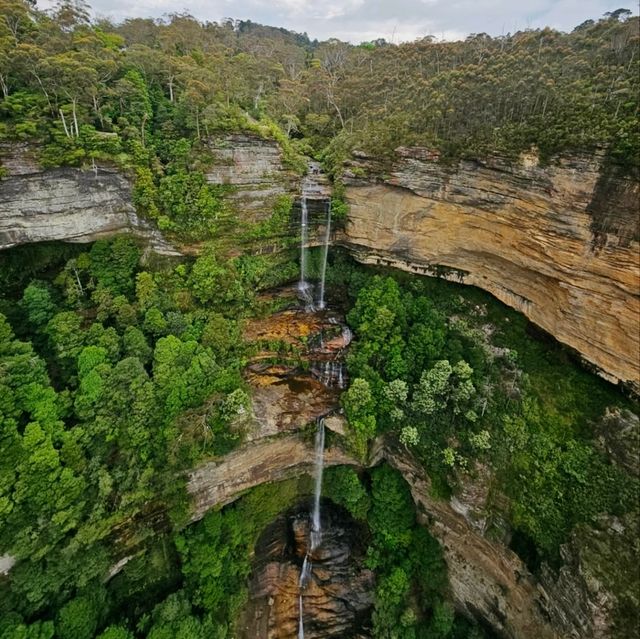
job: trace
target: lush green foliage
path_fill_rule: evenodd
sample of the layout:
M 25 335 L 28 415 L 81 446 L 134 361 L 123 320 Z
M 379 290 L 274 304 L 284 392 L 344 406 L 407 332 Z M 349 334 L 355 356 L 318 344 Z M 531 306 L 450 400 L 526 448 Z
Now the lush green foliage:
M 251 568 L 251 558 L 254 547 L 260 533 L 278 514 L 293 504 L 299 493 L 300 487 L 293 481 L 283 484 L 259 486 L 234 506 L 220 511 L 208 513 L 202 522 L 190 528 L 176 539 L 176 545 L 182 557 L 183 572 L 188 590 L 194 602 L 204 610 L 219 624 L 229 624 L 234 622 L 246 598 L 246 587 Z
M 368 551 L 368 564 L 376 570 L 377 578 L 375 606 L 373 617 L 374 637 L 385 639 L 444 639 L 456 637 L 485 637 L 479 627 L 469 628 L 462 619 L 455 616 L 452 606 L 446 599 L 448 582 L 446 565 L 440 545 L 425 528 L 417 524 L 414 504 L 407 484 L 400 474 L 386 465 L 371 470 L 371 506 L 368 516 L 372 539 Z
M 229 262 L 219 261 L 211 250 L 192 262 L 140 270 L 140 253 L 134 241 L 123 237 L 101 241 L 57 265 L 59 272 L 43 271 L 44 278 L 25 285 L 21 299 L 8 298 L 2 307 L 10 310 L 9 318 L 0 314 L 0 477 L 0 551 L 20 559 L 8 583 L 1 584 L 0 614 L 18 613 L 26 619 L 57 609 L 56 632 L 59 636 L 92 636 L 104 620 L 104 602 L 97 606 L 95 619 L 86 611 L 95 598 L 91 590 L 115 561 L 109 535 L 120 526 L 133 547 L 154 532 L 143 522 L 150 509 L 168 511 L 178 522 L 187 504 L 175 474 L 203 455 L 222 454 L 242 441 L 249 402 L 240 374 L 245 350 L 238 323 L 253 310 L 253 282 Z M 42 264 L 50 269 L 48 257 Z
M 553 558 L 576 524 L 595 521 L 601 513 L 623 514 L 636 505 L 639 484 L 609 462 L 594 448 L 594 424 L 609 406 L 627 406 L 627 401 L 611 387 L 578 367 L 559 349 L 529 337 L 526 320 L 481 292 L 441 281 L 395 276 L 372 275 L 338 260 L 329 273 L 333 284 L 349 290 L 355 302 L 347 317 L 357 336 L 347 360 L 352 383 L 341 399 L 351 427 L 347 439 L 356 455 L 366 456 L 368 442 L 379 433 L 391 432 L 418 457 L 432 477 L 434 491 L 447 495 L 467 472 L 473 472 L 476 460 L 493 465 L 499 488 L 512 500 L 512 525 L 533 544 L 536 554 Z M 491 326 L 490 336 L 480 328 Z
M 256 291 L 296 278 L 296 267 L 288 250 L 291 199 L 280 197 L 269 220 L 239 229 L 229 188 L 207 183 L 208 139 L 215 131 L 246 132 L 278 141 L 285 164 L 298 173 L 306 170 L 302 154 L 317 154 L 338 179 L 345 161 L 356 178 L 362 170 L 348 162 L 354 149 L 389 159 L 400 144 L 435 147 L 444 161 L 496 153 L 512 158 L 533 148 L 545 162 L 558 152 L 605 148 L 608 159 L 628 167 L 638 163 L 638 21 L 621 10 L 566 34 L 550 30 L 520 32 L 496 38 L 476 33 L 463 42 L 439 43 L 430 38 L 396 47 L 381 41 L 357 47 L 334 40 L 320 44 L 300 35 L 245 22 L 201 23 L 184 14 L 161 21 L 90 22 L 84 3 L 64 0 L 47 14 L 27 0 L 0 0 L 0 142 L 32 142 L 44 167 L 112 161 L 135 177 L 133 198 L 137 209 L 178 241 L 209 241 L 195 261 L 141 267 L 139 246 L 127 238 L 98 241 L 88 250 L 74 246 L 25 247 L 0 254 L 0 554 L 11 553 L 19 562 L 0 584 L 0 638 L 227 638 L 244 597 L 252 550 L 260 530 L 298 494 L 294 484 L 260 489 L 175 536 L 188 508 L 177 474 L 203 456 L 222 455 L 242 441 L 249 400 L 241 375 L 247 350 L 241 339 L 241 320 L 256 309 Z M 613 390 L 571 364 L 563 353 L 530 339 L 524 319 L 479 293 L 440 282 L 377 275 L 336 262 L 328 282 L 348 292 L 353 303 L 347 318 L 357 335 L 348 360 L 351 383 L 341 400 L 350 425 L 347 444 L 363 459 L 374 436 L 388 434 L 410 449 L 430 473 L 436 493 L 447 494 L 478 460 L 494 468 L 496 487 L 510 498 L 515 539 L 536 556 L 553 557 L 576 525 L 591 522 L 603 512 L 622 514 L 635 504 L 638 486 L 594 450 L 592 426 L 607 406 L 622 403 Z M 383 466 L 370 473 L 370 489 L 352 469 L 327 472 L 326 493 L 371 528 L 368 562 L 379 573 L 374 621 L 376 637 L 463 637 L 467 631 L 446 602 L 446 572 L 439 545 L 417 522 L 407 486 L 396 473 Z M 114 536 L 136 555 L 107 587 L 103 585 L 114 557 Z M 278 255 L 229 254 L 240 246 L 268 243 L 284 250 Z M 348 213 L 341 181 L 335 180 L 332 210 L 337 223 Z M 493 325 L 491 338 L 480 328 Z M 156 521 L 163 511 L 172 521 Z
M 418 145 L 437 148 L 447 160 L 498 152 L 512 157 L 536 147 L 544 160 L 559 152 L 606 148 L 611 159 L 632 167 L 638 160 L 638 18 L 621 9 L 596 20 L 588 20 L 568 34 L 549 29 L 528 30 L 493 38 L 484 33 L 471 35 L 463 42 L 437 42 L 433 36 L 397 46 L 379 40 L 356 47 L 334 39 L 318 44 L 301 35 L 244 21 L 201 24 L 187 14 L 173 14 L 164 21 L 130 19 L 116 25 L 104 19 L 91 24 L 85 4 L 62 0 L 49 16 L 24 0 L 3 0 L 0 25 L 0 138 L 44 141 L 44 164 L 81 164 L 108 157 L 133 168 L 137 178 L 136 203 L 164 227 L 183 237 L 212 237 L 226 212 L 220 191 L 202 181 L 203 141 L 216 131 L 247 131 L 278 141 L 286 163 L 299 172 L 306 169 L 301 153 L 321 152 L 328 165 L 337 172 L 354 148 L 388 158 L 399 145 Z M 337 215 L 343 214 L 339 192 L 334 203 Z
M 355 471 L 349 467 L 341 466 L 329 468 L 325 471 L 323 483 L 323 493 L 328 496 L 336 503 L 346 508 L 354 519 L 366 521 L 370 506 L 370 499 L 368 494 Z

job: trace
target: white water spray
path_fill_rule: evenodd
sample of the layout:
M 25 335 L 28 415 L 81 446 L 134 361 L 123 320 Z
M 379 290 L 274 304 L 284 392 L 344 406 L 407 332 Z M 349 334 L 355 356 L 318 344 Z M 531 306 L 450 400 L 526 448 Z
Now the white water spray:
M 325 292 L 325 282 L 327 262 L 331 229 L 331 202 L 329 201 L 327 205 L 327 211 L 326 226 L 324 242 L 323 255 L 321 271 L 320 287 L 319 291 L 318 308 L 321 310 L 325 308 L 325 302 L 324 298 Z
M 302 595 L 300 592 L 299 599 L 299 620 L 298 639 L 304 639 L 305 635 L 304 635 L 303 612 L 303 606 Z
M 308 209 L 306 196 L 303 194 L 301 198 L 301 232 L 300 267 L 300 277 L 298 285 L 298 289 L 308 311 L 313 311 L 314 309 L 311 285 L 306 279 L 307 273 L 307 263 L 308 223 Z
M 325 427 L 323 418 L 318 421 L 318 427 L 315 440 L 316 470 L 314 500 L 311 523 L 311 531 L 310 536 L 311 542 L 310 546 L 312 551 L 316 549 L 320 543 L 321 539 L 321 527 L 320 504 L 324 459 Z
M 315 476 L 314 499 L 310 523 L 310 536 L 309 549 L 305 556 L 299 579 L 299 586 L 300 590 L 299 599 L 299 616 L 298 639 L 304 639 L 303 602 L 303 591 L 307 587 L 312 571 L 312 565 L 310 553 L 316 549 L 321 542 L 321 521 L 320 502 L 324 461 L 325 430 L 324 419 L 321 418 L 317 420 L 317 428 L 315 440 Z

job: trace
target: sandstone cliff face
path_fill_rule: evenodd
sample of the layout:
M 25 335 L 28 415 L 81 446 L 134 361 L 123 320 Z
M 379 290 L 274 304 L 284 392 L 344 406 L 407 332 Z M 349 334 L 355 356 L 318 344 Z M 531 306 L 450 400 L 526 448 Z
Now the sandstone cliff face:
M 193 521 L 200 519 L 211 508 L 232 502 L 248 489 L 267 482 L 279 481 L 305 473 L 312 474 L 314 461 L 313 443 L 310 439 L 306 440 L 299 432 L 252 441 L 218 460 L 209 462 L 191 472 L 188 478 L 187 489 L 192 498 L 191 517 Z M 354 459 L 336 447 L 326 449 L 324 458 L 326 466 L 355 463 Z
M 520 559 L 500 542 L 487 540 L 472 519 L 458 512 L 460 505 L 434 499 L 430 495 L 430 484 L 423 472 L 400 452 L 382 444 L 372 460 L 376 463 L 384 458 L 401 472 L 410 484 L 422 521 L 441 542 L 448 566 L 453 599 L 461 610 L 475 617 L 484 619 L 497 631 L 512 639 L 533 637 L 559 639 L 563 636 L 548 622 L 545 596 Z M 192 520 L 199 519 L 210 509 L 233 501 L 246 489 L 268 481 L 277 481 L 312 471 L 313 459 L 312 443 L 303 439 L 299 432 L 255 440 L 218 461 L 208 462 L 189 475 L 188 490 L 192 497 Z M 329 448 L 325 453 L 325 465 L 357 463 L 338 448 Z M 587 639 L 588 634 L 576 634 L 581 638 Z M 265 584 L 271 583 L 265 575 Z
M 305 639 L 316 639 L 334 637 L 347 637 L 362 639 L 370 636 L 370 618 L 373 605 L 374 574 L 363 566 L 366 547 L 361 529 L 346 512 L 327 501 L 322 502 L 322 539 L 320 545 L 310 553 L 311 567 L 302 592 L 302 612 Z M 249 601 L 239 625 L 240 636 L 244 639 L 282 639 L 298 636 L 300 617 L 300 577 L 303 562 L 308 549 L 309 531 L 309 508 L 303 507 L 282 515 L 266 528 L 256 545 L 254 569 L 249 584 Z
M 422 274 L 434 274 L 449 269 L 448 276 L 485 289 L 572 348 L 609 380 L 623 382 L 640 392 L 640 267 L 638 217 L 639 182 L 619 176 L 615 169 L 604 169 L 597 157 L 577 157 L 562 159 L 552 166 L 540 167 L 535 157 L 524 157 L 518 166 L 494 159 L 483 163 L 464 161 L 454 168 L 445 168 L 426 149 L 401 149 L 392 171 L 384 177 L 369 158 L 356 161 L 347 190 L 350 212 L 345 231 L 339 239 L 362 262 L 389 265 Z M 50 240 L 85 241 L 120 232 L 131 232 L 146 239 L 158 253 L 176 253 L 151 226 L 138 218 L 131 203 L 131 186 L 125 178 L 109 167 L 90 171 L 64 168 L 41 171 L 29 156 L 28 148 L 16 146 L 0 150 L 8 176 L 0 181 L 0 249 L 24 243 Z M 208 182 L 233 186 L 230 196 L 248 222 L 269 217 L 278 196 L 299 193 L 301 180 L 285 167 L 278 143 L 249 135 L 226 135 L 209 141 L 213 163 L 207 172 Z M 329 195 L 328 185 L 319 178 L 303 183 L 307 195 L 318 204 L 318 215 L 323 216 L 323 202 Z M 368 180 L 354 177 L 369 172 Z
M 546 610 L 553 625 L 562 637 L 574 639 L 589 637 L 596 639 L 625 639 L 636 636 L 640 623 L 640 593 L 638 589 L 638 535 L 640 531 L 637 514 L 629 514 L 622 518 L 603 516 L 592 526 L 581 526 L 574 531 L 569 542 L 561 547 L 562 566 L 555 570 L 543 564 L 539 582 L 547 600 Z
M 566 636 L 549 622 L 547 596 L 519 557 L 500 542 L 486 538 L 478 515 L 486 505 L 484 491 L 480 491 L 470 500 L 465 500 L 463 496 L 450 502 L 432 498 L 429 480 L 421 469 L 401 450 L 393 445 L 387 445 L 381 452 L 382 456 L 403 475 L 410 487 L 418 512 L 419 519 L 441 543 L 447 565 L 452 596 L 458 609 L 479 620 L 484 620 L 501 636 L 512 638 L 560 639 Z M 592 637 L 586 634 L 577 637 Z
M 623 520 L 606 518 L 597 526 L 577 530 L 570 541 L 562 550 L 563 565 L 556 569 L 543 565 L 540 578 L 534 577 L 523 562 L 506 544 L 508 531 L 502 536 L 496 522 L 509 503 L 499 504 L 493 494 L 489 503 L 486 469 L 479 468 L 480 478 L 461 478 L 462 488 L 453 499 L 446 501 L 433 498 L 429 479 L 404 448 L 390 441 L 380 440 L 372 453 L 371 465 L 385 460 L 402 473 L 410 486 L 420 520 L 441 543 L 448 569 L 452 597 L 459 611 L 487 622 L 498 635 L 511 639 L 609 639 L 623 637 L 637 618 L 638 601 L 635 589 L 637 582 L 629 571 L 635 560 L 635 538 L 638 522 L 633 517 Z M 232 502 L 248 489 L 261 483 L 286 479 L 313 471 L 313 443 L 300 432 L 289 432 L 281 435 L 258 438 L 219 460 L 206 463 L 189 474 L 188 490 L 192 498 L 192 520 L 200 519 L 209 509 Z M 251 612 L 255 623 L 277 615 L 291 626 L 294 616 L 291 608 L 298 571 L 282 566 L 271 566 L 260 574 L 254 592 L 257 603 Z M 327 466 L 343 464 L 357 465 L 356 461 L 336 446 L 324 451 Z M 338 431 L 344 426 L 336 417 L 326 421 L 329 427 Z M 267 602 L 275 597 L 283 598 L 276 611 Z M 319 591 L 314 594 L 321 602 L 326 594 Z M 277 637 L 277 633 L 255 635 Z
M 34 160 L 29 148 L 23 145 L 0 149 L 2 164 L 8 174 L 0 180 L 0 250 L 22 244 L 46 241 L 87 242 L 119 233 L 131 233 L 145 240 L 156 253 L 167 255 L 180 255 L 149 223 L 137 216 L 131 200 L 131 183 L 114 167 L 98 167 L 94 170 L 85 170 L 70 168 L 41 169 Z
M 100 165 L 96 170 L 83 170 L 67 167 L 43 170 L 36 160 L 34 149 L 25 143 L 0 146 L 0 162 L 7 175 L 0 180 L 0 250 L 21 244 L 45 241 L 87 242 L 119 233 L 131 233 L 145 240 L 156 253 L 167 255 L 180 255 L 153 225 L 138 217 L 131 200 L 131 182 L 114 167 Z M 285 166 L 280 148 L 276 142 L 253 135 L 230 134 L 213 138 L 207 144 L 213 164 L 205 171 L 208 183 L 231 186 L 228 196 L 243 222 L 255 222 L 269 217 L 279 196 L 286 195 L 293 197 L 300 190 L 300 178 Z
M 539 166 L 535 157 L 526 157 L 516 166 L 497 160 L 483 162 L 464 161 L 454 168 L 443 167 L 426 149 L 400 149 L 397 161 L 389 174 L 382 175 L 368 158 L 360 158 L 351 170 L 347 195 L 350 211 L 342 240 L 360 262 L 382 264 L 421 274 L 435 274 L 449 268 L 448 277 L 485 289 L 579 353 L 605 377 L 640 390 L 640 246 L 638 242 L 638 183 L 605 171 L 597 157 L 573 157 L 544 168 Z
M 284 166 L 281 149 L 276 141 L 264 139 L 256 135 L 240 134 L 230 134 L 213 138 L 206 144 L 214 163 L 206 170 L 206 178 L 209 183 L 233 187 L 229 196 L 244 220 L 257 221 L 267 218 L 271 215 L 275 202 L 279 196 L 296 194 L 299 184 L 299 177 Z
M 502 530 L 498 521 L 509 509 L 507 498 L 487 492 L 489 469 L 478 467 L 473 476 L 460 477 L 460 491 L 447 502 L 432 498 L 429 478 L 405 450 L 392 442 L 386 442 L 379 454 L 402 473 L 409 484 L 421 521 L 442 544 L 454 600 L 459 609 L 479 619 L 486 620 L 499 635 L 510 638 L 599 639 L 625 639 L 633 636 L 640 622 L 637 561 L 638 517 L 632 513 L 622 518 L 603 516 L 593 525 L 576 527 L 568 543 L 561 547 L 561 565 L 554 568 L 543 562 L 538 577 L 533 576 L 521 559 L 508 548 L 509 528 Z

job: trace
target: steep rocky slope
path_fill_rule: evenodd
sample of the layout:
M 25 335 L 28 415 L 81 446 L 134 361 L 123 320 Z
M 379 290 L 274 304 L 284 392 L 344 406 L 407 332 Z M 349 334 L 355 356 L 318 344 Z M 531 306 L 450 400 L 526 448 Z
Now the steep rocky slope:
M 360 639 L 372 636 L 369 630 L 375 580 L 374 573 L 363 566 L 366 548 L 361 528 L 344 511 L 328 501 L 323 501 L 322 508 L 323 531 L 321 546 L 311 553 L 312 569 L 304 589 L 303 606 L 304 633 L 306 639 L 325 639 L 331 637 L 349 637 Z M 297 636 L 300 612 L 299 603 L 301 566 L 308 549 L 309 531 L 309 511 L 304 505 L 280 516 L 263 532 L 256 548 L 253 574 L 249 586 L 249 601 L 239 625 L 240 635 L 243 639 L 282 639 Z
M 171 246 L 153 226 L 138 216 L 132 203 L 131 182 L 113 166 L 101 165 L 89 170 L 70 168 L 58 168 L 43 170 L 34 159 L 33 149 L 25 145 L 0 148 L 2 165 L 7 174 L 0 182 L 0 250 L 22 244 L 45 241 L 87 242 L 119 233 L 131 233 L 145 240 L 156 253 L 167 255 L 179 255 L 175 248 Z
M 485 288 L 583 355 L 610 378 L 638 386 L 638 278 L 637 183 L 603 172 L 598 161 L 586 158 L 565 159 L 555 166 L 542 168 L 532 156 L 514 167 L 500 162 L 464 162 L 455 168 L 444 168 L 424 149 L 402 150 L 394 169 L 387 175 L 368 158 L 360 158 L 352 173 L 347 193 L 351 209 L 344 233 L 336 237 L 361 261 L 387 264 L 418 273 L 442 273 Z M 637 523 L 614 520 L 601 521 L 598 530 L 578 531 L 563 551 L 564 564 L 557 570 L 546 567 L 537 581 L 502 539 L 489 539 L 482 521 L 489 508 L 479 478 L 467 478 L 460 495 L 446 502 L 432 499 L 428 479 L 407 456 L 387 444 L 381 446 L 373 462 L 384 458 L 401 470 L 411 485 L 423 521 L 442 542 L 450 573 L 453 598 L 461 609 L 485 619 L 506 637 L 612 637 L 617 611 L 630 604 L 617 601 L 611 565 L 619 572 L 629 558 Z M 173 250 L 134 213 L 129 182 L 110 167 L 87 172 L 64 168 L 43 172 L 19 148 L 2 161 L 10 174 L 0 182 L 0 247 L 45 240 L 89 241 L 107 234 L 129 231 L 148 237 L 160 252 Z M 201 517 L 208 509 L 228 503 L 252 486 L 311 471 L 311 443 L 298 433 L 273 434 L 308 421 L 317 414 L 308 400 L 309 413 L 295 423 L 286 415 L 277 419 L 265 409 L 290 405 L 284 384 L 265 386 L 254 398 L 256 412 L 266 417 L 260 427 L 269 437 L 258 436 L 223 459 L 210 462 L 191 472 L 188 489 L 193 498 L 193 519 Z M 298 188 L 274 144 L 246 137 L 218 143 L 219 159 L 208 172 L 210 182 L 234 184 L 234 197 L 256 220 L 268 214 L 274 198 Z M 603 448 L 627 466 L 635 463 L 626 443 L 628 426 L 623 424 L 616 440 L 612 426 L 603 430 Z M 336 446 L 326 451 L 327 465 L 356 463 Z M 6 558 L 0 558 L 0 570 L 5 570 Z
M 489 624 L 499 635 L 512 639 L 604 639 L 624 636 L 625 624 L 632 624 L 637 606 L 633 577 L 625 573 L 630 562 L 634 560 L 633 540 L 638 522 L 613 519 L 602 520 L 598 527 L 579 530 L 562 550 L 562 565 L 556 569 L 544 565 L 540 578 L 536 578 L 517 555 L 499 538 L 486 525 L 486 517 L 500 517 L 501 507 L 489 503 L 482 481 L 472 475 L 461 478 L 462 486 L 457 496 L 447 501 L 433 498 L 429 479 L 403 448 L 390 441 L 379 440 L 368 464 L 376 464 L 384 460 L 400 471 L 409 483 L 421 521 L 441 543 L 448 568 L 452 597 L 458 609 Z M 281 480 L 312 471 L 312 442 L 302 434 L 294 433 L 258 438 L 220 460 L 207 463 L 190 473 L 188 486 L 193 502 L 192 518 L 199 519 L 210 509 L 231 502 L 249 488 L 265 482 Z M 325 452 L 326 465 L 344 464 L 357 465 L 356 461 L 334 445 Z M 265 574 L 262 586 L 284 595 L 288 581 L 284 578 L 277 589 L 272 575 Z M 327 424 L 339 431 L 342 425 L 337 418 Z M 298 595 L 291 590 L 290 598 Z
M 565 158 L 542 168 L 533 154 L 514 165 L 496 158 L 483 162 L 465 161 L 454 167 L 445 167 L 427 149 L 399 149 L 396 163 L 389 172 L 370 158 L 356 157 L 347 173 L 349 213 L 344 232 L 335 238 L 363 262 L 388 265 L 421 274 L 440 274 L 483 288 L 525 315 L 564 344 L 572 347 L 604 377 L 640 390 L 640 257 L 638 209 L 639 183 L 591 156 Z M 31 159 L 27 147 L 0 148 L 0 155 L 8 176 L 0 180 L 0 248 L 46 240 L 87 241 L 118 232 L 132 232 L 148 240 L 159 253 L 175 252 L 153 227 L 137 217 L 131 203 L 131 184 L 108 166 L 92 171 L 64 168 L 42 171 Z M 300 193 L 301 181 L 286 168 L 277 143 L 250 135 L 225 135 L 209 141 L 213 164 L 206 170 L 209 183 L 231 185 L 230 198 L 247 221 L 267 218 L 278 195 Z M 319 192 L 307 191 L 312 198 L 328 198 L 329 192 L 325 184 Z
M 599 156 L 561 158 L 547 167 L 540 166 L 535 155 L 525 156 L 515 165 L 496 158 L 482 162 L 464 161 L 453 167 L 444 167 L 433 153 L 421 148 L 399 149 L 397 160 L 388 174 L 370 158 L 359 157 L 347 172 L 350 211 L 342 241 L 361 262 L 387 265 L 421 274 L 439 274 L 488 290 L 500 300 L 524 313 L 530 320 L 579 353 L 608 379 L 640 389 L 640 257 L 638 209 L 639 182 L 620 176 L 615 169 L 603 167 Z

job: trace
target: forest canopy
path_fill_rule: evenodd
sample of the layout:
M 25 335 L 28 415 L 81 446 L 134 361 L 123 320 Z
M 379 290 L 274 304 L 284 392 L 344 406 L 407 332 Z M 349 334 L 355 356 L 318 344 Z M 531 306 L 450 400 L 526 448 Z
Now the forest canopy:
M 40 140 L 50 147 L 44 159 L 54 163 L 81 163 L 96 157 L 128 154 L 137 165 L 149 164 L 148 147 L 154 147 L 162 160 L 161 142 L 152 137 L 200 139 L 217 130 L 251 128 L 262 122 L 264 133 L 295 141 L 298 149 L 323 156 L 329 165 L 337 165 L 354 149 L 388 158 L 399 145 L 419 145 L 439 149 L 445 159 L 492 153 L 515 155 L 536 145 L 544 159 L 561 152 L 602 149 L 613 159 L 628 166 L 638 162 L 638 96 L 640 72 L 638 18 L 623 9 L 581 23 L 569 34 L 550 29 L 526 30 L 495 37 L 480 32 L 458 42 L 441 42 L 430 36 L 415 42 L 395 45 L 379 40 L 356 46 L 333 39 L 323 42 L 311 41 L 303 35 L 246 21 L 200 22 L 188 14 L 172 14 L 160 20 L 134 18 L 116 24 L 103 18 L 91 22 L 89 7 L 80 0 L 64 0 L 49 11 L 41 11 L 26 0 L 1 0 L 0 5 L 0 140 Z
M 380 40 L 354 45 L 332 39 L 321 43 L 300 34 L 247 21 L 202 22 L 185 13 L 153 19 L 95 20 L 82 0 L 63 0 L 46 12 L 29 0 L 0 0 L 0 147 L 31 155 L 45 167 L 115 165 L 133 180 L 132 204 L 170 239 L 194 249 L 178 261 L 148 255 L 133 238 L 120 236 L 84 245 L 39 244 L 14 248 L 0 254 L 0 559 L 12 563 L 0 576 L 0 639 L 92 639 L 233 637 L 236 615 L 244 603 L 254 544 L 265 524 L 306 492 L 294 482 L 259 487 L 190 526 L 184 473 L 206 459 L 221 457 L 243 442 L 251 389 L 243 372 L 261 345 L 243 339 L 244 322 L 282 307 L 259 293 L 296 280 L 300 270 L 290 231 L 293 198 L 279 195 L 268 218 L 242 224 L 227 196 L 233 187 L 208 183 L 205 173 L 212 159 L 206 144 L 217 133 L 240 132 L 276 140 L 288 169 L 304 174 L 309 156 L 321 161 L 334 180 L 333 220 L 341 224 L 340 173 L 351 156 L 372 155 L 385 167 L 399 146 L 428 146 L 443 163 L 495 154 L 510 160 L 534 147 L 543 163 L 562 153 L 592 152 L 625 170 L 639 166 L 640 21 L 623 8 L 564 33 L 548 28 L 492 37 L 482 32 L 453 43 L 429 37 L 399 46 Z M 434 498 L 448 499 L 465 473 L 478 465 L 500 468 L 494 486 L 509 498 L 513 545 L 532 570 L 556 560 L 577 528 L 594 524 L 603 512 L 626 518 L 637 503 L 638 485 L 594 446 L 593 427 L 609 407 L 637 408 L 610 386 L 575 366 L 565 354 L 529 338 L 527 320 L 474 289 L 357 266 L 343 256 L 332 255 L 326 275 L 356 336 L 345 361 L 350 384 L 339 400 L 348 425 L 341 445 L 356 459 L 365 459 L 375 438 L 387 437 L 416 458 L 431 478 Z M 327 473 L 326 493 L 368 527 L 368 562 L 379 578 L 373 620 L 377 637 L 482 638 L 483 631 L 453 614 L 441 546 L 417 522 L 409 489 L 399 475 L 386 466 L 359 473 L 345 467 Z M 270 356 L 295 359 L 300 353 L 288 343 L 269 344 Z M 497 329 L 493 345 L 482 331 L 486 316 Z

